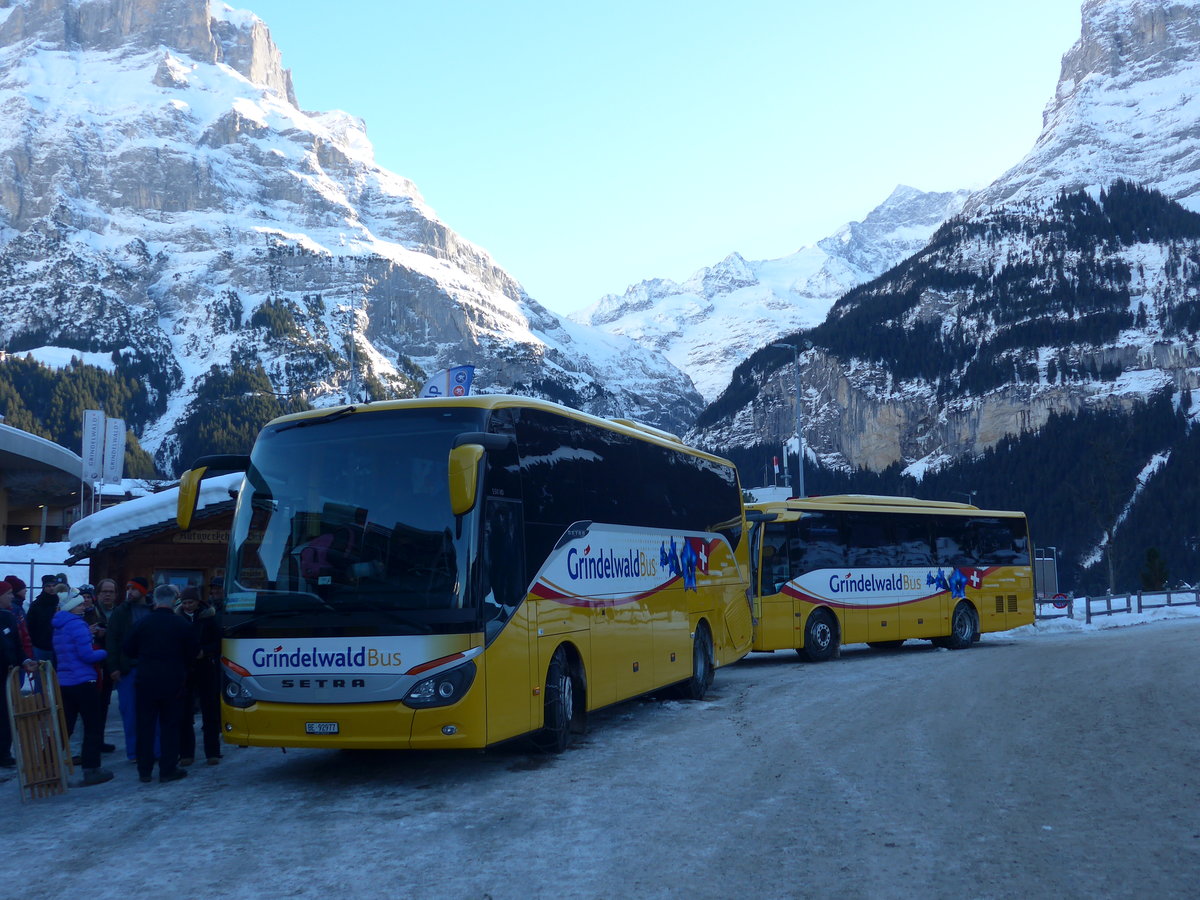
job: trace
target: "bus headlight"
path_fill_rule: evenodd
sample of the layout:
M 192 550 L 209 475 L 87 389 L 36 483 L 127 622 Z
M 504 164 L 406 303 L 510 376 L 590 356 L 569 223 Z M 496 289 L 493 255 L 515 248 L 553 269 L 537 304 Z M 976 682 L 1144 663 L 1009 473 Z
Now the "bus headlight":
M 453 704 L 463 697 L 473 682 L 477 668 L 472 660 L 465 664 L 422 680 L 414 685 L 403 699 L 405 705 L 415 708 L 430 708 Z
M 248 708 L 256 702 L 254 697 L 241 683 L 224 676 L 223 694 L 225 702 L 229 705 L 236 708 Z

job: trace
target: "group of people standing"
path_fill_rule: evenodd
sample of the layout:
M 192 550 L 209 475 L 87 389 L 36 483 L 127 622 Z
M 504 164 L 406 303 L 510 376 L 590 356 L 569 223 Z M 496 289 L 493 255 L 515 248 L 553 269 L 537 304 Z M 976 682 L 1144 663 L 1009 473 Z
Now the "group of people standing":
M 72 589 L 64 575 L 42 577 L 42 591 L 25 611 L 26 584 L 12 574 L 0 581 L 0 676 L 17 666 L 34 673 L 40 660 L 49 660 L 55 665 L 69 734 L 80 721 L 83 733 L 76 764 L 82 765 L 84 786 L 104 783 L 115 776 L 101 764 L 103 753 L 118 750 L 103 740 L 112 695 L 115 690 L 123 728 L 126 757 L 136 763 L 140 781 L 150 783 L 157 762 L 160 783 L 184 778 L 196 755 L 195 714 L 198 707 L 202 718 L 202 745 L 209 766 L 219 763 L 220 609 L 223 604 L 223 582 L 213 579 L 206 602 L 196 587 L 155 586 L 141 576 L 130 579 L 121 593 L 114 578 Z M 5 689 L 0 710 L 0 766 L 14 766 Z

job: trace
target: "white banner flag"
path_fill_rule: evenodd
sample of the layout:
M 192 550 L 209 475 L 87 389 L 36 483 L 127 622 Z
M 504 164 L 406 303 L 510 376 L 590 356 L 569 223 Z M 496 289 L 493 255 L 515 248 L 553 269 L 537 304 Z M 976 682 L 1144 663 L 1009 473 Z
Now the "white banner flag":
M 123 476 L 123 467 L 126 442 L 126 432 L 124 419 L 110 419 L 106 421 L 104 448 L 104 462 L 103 481 L 108 484 L 119 484 Z
M 83 416 L 81 457 L 83 461 L 82 480 L 88 484 L 94 484 L 101 480 L 105 416 L 101 410 L 85 410 Z

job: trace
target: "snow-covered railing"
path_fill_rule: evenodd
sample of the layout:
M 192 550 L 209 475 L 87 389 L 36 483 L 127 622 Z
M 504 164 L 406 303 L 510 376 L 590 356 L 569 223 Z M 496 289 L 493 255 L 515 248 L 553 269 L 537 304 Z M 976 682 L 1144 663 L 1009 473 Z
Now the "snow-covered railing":
M 16 574 L 27 584 L 27 603 L 32 600 L 40 590 L 41 576 L 51 574 L 65 573 L 72 584 L 76 583 L 73 577 L 73 567 L 61 562 L 49 562 L 42 558 L 26 557 L 22 559 L 0 559 L 0 577 L 9 574 Z M 83 573 L 81 583 L 87 580 L 87 568 L 85 564 L 81 569 Z
M 1093 617 L 1113 615 L 1119 613 L 1141 613 L 1146 610 L 1176 606 L 1200 606 L 1200 589 L 1128 593 L 1124 595 L 1107 594 L 1099 597 L 1069 598 L 1065 611 L 1049 601 L 1038 601 L 1036 618 L 1040 620 L 1059 618 L 1076 618 L 1076 613 L 1082 606 L 1082 617 L 1089 625 Z M 1051 607 L 1053 611 L 1042 611 L 1047 607 Z

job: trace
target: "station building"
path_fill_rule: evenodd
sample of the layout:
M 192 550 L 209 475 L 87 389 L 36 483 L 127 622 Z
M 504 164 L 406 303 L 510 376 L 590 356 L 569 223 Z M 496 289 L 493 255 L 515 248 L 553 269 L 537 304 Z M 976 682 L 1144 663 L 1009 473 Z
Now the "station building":
M 70 526 L 79 518 L 83 464 L 81 457 L 56 443 L 0 422 L 0 544 L 12 545 L 66 541 Z

